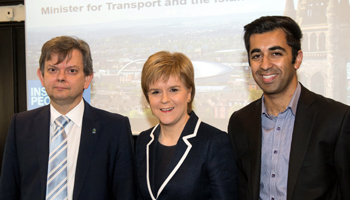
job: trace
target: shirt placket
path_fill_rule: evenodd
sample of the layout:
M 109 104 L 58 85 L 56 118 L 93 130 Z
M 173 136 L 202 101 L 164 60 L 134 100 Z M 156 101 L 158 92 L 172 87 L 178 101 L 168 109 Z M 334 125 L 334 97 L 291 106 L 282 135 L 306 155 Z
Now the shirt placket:
M 285 117 L 284 113 L 280 113 L 277 117 L 274 118 L 275 126 L 273 134 L 274 135 L 273 140 L 273 145 L 271 150 L 272 152 L 271 160 L 271 164 L 270 185 L 270 191 L 271 189 L 270 195 L 270 199 L 272 200 L 276 200 L 277 190 L 277 185 L 278 181 L 277 180 L 279 175 L 278 172 L 280 149 L 282 130 L 284 118 Z

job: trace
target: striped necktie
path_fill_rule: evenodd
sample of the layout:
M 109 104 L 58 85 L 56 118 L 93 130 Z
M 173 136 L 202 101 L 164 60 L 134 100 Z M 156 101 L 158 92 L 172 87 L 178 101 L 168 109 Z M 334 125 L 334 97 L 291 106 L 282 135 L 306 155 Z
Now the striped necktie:
M 56 126 L 54 133 L 51 138 L 50 149 L 49 161 L 48 168 L 47 185 L 46 192 L 46 200 L 64 200 L 68 198 L 67 191 L 67 141 L 66 134 L 64 128 L 68 124 L 70 120 L 68 117 L 61 115 L 54 122 Z

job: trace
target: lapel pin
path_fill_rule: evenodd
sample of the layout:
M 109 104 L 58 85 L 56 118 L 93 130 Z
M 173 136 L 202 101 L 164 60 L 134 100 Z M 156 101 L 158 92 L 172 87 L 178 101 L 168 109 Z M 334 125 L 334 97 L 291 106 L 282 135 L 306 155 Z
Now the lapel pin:
M 94 134 L 96 134 L 96 129 L 94 127 L 92 130 L 93 135 Z

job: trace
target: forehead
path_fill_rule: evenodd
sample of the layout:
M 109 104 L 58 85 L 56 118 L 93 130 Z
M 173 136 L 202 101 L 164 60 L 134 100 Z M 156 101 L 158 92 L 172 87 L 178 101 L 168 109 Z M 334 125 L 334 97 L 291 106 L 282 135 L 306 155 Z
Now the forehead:
M 184 86 L 184 85 L 180 78 L 176 76 L 172 75 L 168 77 L 168 78 L 164 76 L 161 76 L 160 78 L 149 85 L 150 89 L 153 87 L 166 86 L 170 86 L 168 87 L 175 86 Z
M 285 32 L 281 29 L 275 29 L 275 30 L 267 32 L 260 34 L 252 34 L 250 38 L 250 51 L 254 49 L 267 50 L 271 47 L 278 46 L 288 49 L 289 45 L 287 43 L 286 36 Z
M 45 66 L 50 65 L 74 65 L 80 67 L 80 66 L 83 67 L 83 58 L 82 53 L 78 50 L 75 49 L 68 53 L 66 57 L 63 57 L 63 55 L 56 53 L 51 53 L 50 58 L 50 60 L 46 60 L 45 62 Z

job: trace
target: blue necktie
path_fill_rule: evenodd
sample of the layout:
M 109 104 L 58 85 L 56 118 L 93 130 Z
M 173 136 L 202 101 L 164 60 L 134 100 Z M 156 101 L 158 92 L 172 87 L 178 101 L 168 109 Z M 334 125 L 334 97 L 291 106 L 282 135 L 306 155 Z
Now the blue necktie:
M 68 195 L 67 194 L 67 141 L 66 134 L 64 128 L 68 124 L 70 120 L 68 117 L 61 115 L 54 122 L 56 126 L 54 133 L 51 138 L 49 160 L 47 181 L 46 196 L 46 200 L 62 200 L 67 199 Z

